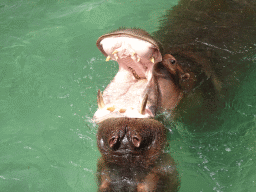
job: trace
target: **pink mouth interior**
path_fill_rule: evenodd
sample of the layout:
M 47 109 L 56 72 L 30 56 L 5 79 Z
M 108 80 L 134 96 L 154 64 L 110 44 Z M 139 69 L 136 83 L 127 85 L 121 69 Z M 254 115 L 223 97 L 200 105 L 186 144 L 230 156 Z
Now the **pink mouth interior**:
M 114 60 L 118 62 L 119 66 L 119 71 L 111 82 L 103 92 L 103 98 L 105 106 L 104 108 L 98 109 L 94 115 L 94 121 L 98 122 L 111 117 L 129 117 L 144 118 L 153 117 L 155 112 L 150 109 L 150 100 L 148 103 L 144 114 L 140 114 L 139 111 L 142 101 L 150 86 L 150 82 L 152 82 L 152 71 L 154 65 L 162 60 L 161 52 L 160 54 L 158 47 L 147 41 L 131 37 L 119 35 L 105 37 L 99 42 L 105 55 L 107 55 L 107 60 Z

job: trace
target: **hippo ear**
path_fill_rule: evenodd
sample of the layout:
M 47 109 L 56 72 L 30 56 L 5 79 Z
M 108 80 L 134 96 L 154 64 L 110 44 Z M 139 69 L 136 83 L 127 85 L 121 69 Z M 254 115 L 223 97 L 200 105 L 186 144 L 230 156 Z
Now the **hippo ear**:
M 182 74 L 181 77 L 182 81 L 185 81 L 189 80 L 190 76 L 190 74 L 188 73 L 184 73 L 186 74 Z
M 140 148 L 141 141 L 141 137 L 137 135 L 133 136 L 132 137 L 132 142 L 134 146 L 138 148 L 139 146 Z
M 113 148 L 114 146 L 118 141 L 118 135 L 116 135 L 112 136 L 109 140 L 109 144 L 110 148 Z

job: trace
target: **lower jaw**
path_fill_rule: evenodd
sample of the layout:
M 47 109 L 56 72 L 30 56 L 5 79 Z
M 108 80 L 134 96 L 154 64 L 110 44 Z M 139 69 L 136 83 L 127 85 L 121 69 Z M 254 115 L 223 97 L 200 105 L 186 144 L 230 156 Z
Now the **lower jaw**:
M 144 80 L 139 80 L 131 85 L 125 87 L 125 84 L 122 83 L 113 85 L 114 84 L 109 84 L 101 97 L 98 92 L 98 103 L 99 107 L 95 114 L 94 113 L 93 121 L 97 123 L 109 118 L 127 117 L 132 118 L 154 118 L 155 114 L 152 103 L 148 98 L 147 91 L 148 82 L 145 78 Z M 102 105 L 99 105 L 99 101 L 103 103 Z

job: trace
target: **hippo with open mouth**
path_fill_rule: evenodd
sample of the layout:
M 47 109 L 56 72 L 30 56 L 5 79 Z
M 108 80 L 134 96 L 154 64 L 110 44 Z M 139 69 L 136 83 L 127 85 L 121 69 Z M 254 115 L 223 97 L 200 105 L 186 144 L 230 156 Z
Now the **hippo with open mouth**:
M 141 29 L 128 29 L 122 28 L 102 36 L 98 39 L 96 44 L 99 49 L 106 57 L 106 61 L 113 60 L 117 61 L 119 65 L 119 71 L 111 82 L 102 93 L 99 89 L 97 96 L 98 109 L 94 115 L 93 119 L 99 126 L 97 137 L 98 147 L 102 155 L 98 162 L 98 168 L 97 172 L 98 176 L 99 191 L 177 191 L 180 185 L 178 172 L 175 163 L 170 154 L 163 152 L 166 145 L 166 128 L 159 122 L 153 119 L 158 111 L 168 110 L 171 112 L 179 103 L 186 92 L 190 92 L 195 86 L 197 82 L 196 76 L 189 70 L 183 67 L 179 64 L 174 56 L 168 53 L 162 56 L 161 51 L 161 44 L 159 43 L 145 31 Z
M 162 58 L 160 44 L 155 40 L 145 31 L 141 29 L 128 29 L 122 28 L 102 36 L 98 40 L 96 44 L 99 49 L 106 57 L 106 61 L 113 60 L 117 61 L 119 65 L 119 71 L 111 82 L 104 91 L 103 94 L 99 91 L 97 97 L 98 105 L 98 109 L 94 115 L 93 120 L 98 123 L 106 119 L 113 117 L 147 118 L 153 118 L 158 110 L 167 109 L 173 109 L 179 102 L 183 95 L 183 93 L 178 83 L 175 82 L 181 79 L 185 81 L 189 79 L 189 74 L 183 72 L 182 68 L 178 66 L 176 60 L 172 55 L 167 54 Z
M 106 57 L 106 61 L 113 60 L 117 61 L 119 65 L 119 71 L 103 93 L 99 90 L 97 95 L 98 107 L 93 119 L 99 126 L 97 137 L 98 147 L 102 155 L 98 162 L 98 177 L 99 191 L 177 191 L 179 187 L 179 179 L 175 163 L 170 154 L 163 152 L 166 145 L 166 128 L 159 122 L 151 118 L 155 117 L 157 112 L 166 109 L 173 109 L 179 102 L 183 95 L 180 85 L 180 79 L 189 80 L 189 74 L 184 73 L 181 67 L 178 66 L 175 58 L 169 54 L 162 56 L 160 51 L 162 47 L 148 33 L 141 29 L 128 29 L 122 28 L 102 36 L 98 40 L 96 44 L 99 49 Z
M 218 100 L 226 95 L 227 90 L 233 85 L 239 85 L 240 80 L 244 77 L 237 75 L 246 71 L 248 67 L 239 65 L 236 61 L 243 60 L 246 56 L 242 53 L 251 54 L 255 53 L 255 43 L 253 40 L 255 37 L 255 27 L 256 3 L 252 0 L 225 0 L 217 1 L 213 0 L 201 1 L 181 0 L 177 5 L 167 12 L 162 21 L 159 29 L 152 36 L 142 29 L 131 29 L 121 28 L 101 36 L 97 41 L 96 45 L 99 49 L 106 57 L 106 61 L 115 60 L 119 65 L 119 70 L 115 77 L 102 93 L 99 91 L 97 96 L 98 104 L 98 109 L 94 115 L 93 120 L 97 123 L 112 117 L 151 118 L 155 117 L 157 112 L 167 110 L 171 112 L 179 104 L 184 102 L 189 94 L 188 105 L 184 105 L 189 109 L 192 104 L 191 101 L 197 105 L 210 107 L 213 111 L 215 104 L 214 99 Z
M 117 61 L 119 65 L 119 71 L 103 92 L 99 90 L 97 95 L 98 109 L 94 115 L 93 120 L 100 126 L 97 135 L 98 148 L 102 155 L 98 162 L 98 177 L 99 191 L 177 191 L 180 183 L 175 163 L 169 154 L 164 152 L 166 144 L 166 129 L 161 123 L 153 119 L 159 111 L 167 110 L 171 112 L 184 103 L 192 109 L 196 105 L 205 106 L 209 112 L 215 107 L 215 102 L 224 95 L 229 86 L 236 83 L 238 72 L 245 71 L 246 67 L 238 65 L 237 60 L 241 61 L 239 54 L 251 51 L 247 47 L 254 51 L 255 43 L 251 39 L 255 38 L 256 3 L 251 0 L 223 0 L 219 1 L 211 0 L 199 1 L 181 0 L 165 17 L 159 30 L 154 33 L 154 38 L 142 29 L 131 29 L 121 28 L 100 37 L 96 44 L 99 49 L 106 57 L 106 61 L 113 60 Z M 189 118 L 195 118 L 191 114 L 199 114 L 194 110 L 190 110 Z M 227 57 L 229 62 L 224 62 Z M 235 62 L 230 59 L 234 58 Z

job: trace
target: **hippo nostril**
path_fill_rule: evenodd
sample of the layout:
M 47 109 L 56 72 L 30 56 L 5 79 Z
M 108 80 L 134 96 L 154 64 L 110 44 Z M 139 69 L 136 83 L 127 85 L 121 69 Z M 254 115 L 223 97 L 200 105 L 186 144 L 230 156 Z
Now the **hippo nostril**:
M 132 137 L 132 142 L 135 147 L 139 147 L 141 143 L 141 139 L 139 137 L 135 136 Z
M 109 145 L 112 149 L 117 142 L 118 140 L 118 137 L 113 136 L 109 141 Z

